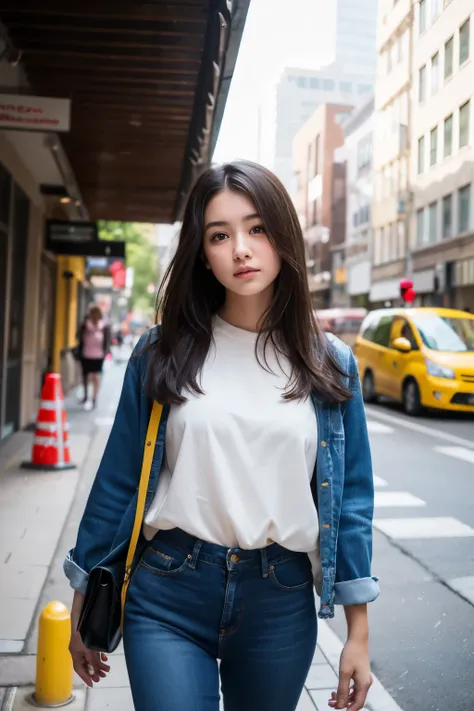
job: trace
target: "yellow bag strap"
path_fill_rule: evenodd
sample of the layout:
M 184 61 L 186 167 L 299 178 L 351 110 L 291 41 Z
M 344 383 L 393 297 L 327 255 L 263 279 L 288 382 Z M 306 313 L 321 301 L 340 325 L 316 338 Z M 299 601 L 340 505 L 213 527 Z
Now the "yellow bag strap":
M 146 498 L 157 437 L 163 409 L 162 405 L 155 401 L 154 402 L 148 425 L 145 443 L 142 465 L 135 516 L 131 537 L 126 558 L 125 573 L 121 596 L 122 608 L 122 617 L 121 626 L 123 629 L 123 619 L 126 596 L 130 580 L 132 566 L 143 522 Z

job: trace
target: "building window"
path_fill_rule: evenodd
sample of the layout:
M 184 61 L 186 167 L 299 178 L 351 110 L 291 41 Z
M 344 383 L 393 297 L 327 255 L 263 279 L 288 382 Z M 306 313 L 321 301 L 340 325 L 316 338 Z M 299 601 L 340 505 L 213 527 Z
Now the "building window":
M 452 236 L 452 193 L 443 198 L 442 207 L 442 238 L 448 238 Z
M 319 133 L 316 137 L 315 142 L 315 158 L 314 175 L 318 175 L 320 171 L 320 137 Z
M 441 3 L 440 0 L 431 0 L 431 22 L 434 23 L 439 15 L 440 13 L 440 7 Z
M 359 94 L 369 93 L 372 92 L 373 89 L 373 85 L 371 84 L 359 84 L 358 89 Z
M 467 101 L 460 109 L 459 139 L 459 146 L 460 148 L 469 144 L 469 135 L 470 113 L 470 101 Z
M 307 86 L 307 78 L 302 76 L 298 76 L 296 79 L 296 83 L 299 88 L 306 88 Z
M 424 173 L 425 164 L 424 166 L 425 150 L 425 139 L 423 135 L 418 141 L 418 174 Z
M 431 94 L 434 95 L 438 91 L 439 87 L 439 51 L 431 58 Z
M 422 208 L 417 210 L 417 243 L 420 247 L 425 243 L 425 210 L 426 209 Z
M 429 205 L 429 210 L 428 212 L 429 216 L 428 235 L 429 243 L 431 244 L 437 242 L 437 202 L 434 202 Z
M 397 224 L 397 231 L 398 253 L 398 258 L 404 258 L 406 253 L 406 228 L 404 220 L 399 220 Z
M 468 231 L 470 227 L 470 215 L 471 193 L 471 184 L 470 184 L 460 189 L 458 193 L 459 215 L 459 233 L 464 233 Z
M 438 132 L 438 127 L 436 126 L 431 130 L 430 135 L 430 166 L 436 165 L 437 160 L 437 154 Z
M 330 79 L 324 79 L 323 82 L 323 89 L 329 91 L 333 91 L 334 89 L 334 80 Z
M 451 37 L 445 44 L 445 57 L 444 78 L 447 79 L 452 75 L 453 71 L 454 44 L 454 37 Z
M 470 50 L 470 18 L 460 27 L 460 37 L 459 58 L 459 62 L 461 66 L 469 58 Z
M 310 88 L 319 89 L 320 87 L 320 82 L 319 78 L 313 78 L 310 78 Z
M 425 65 L 419 69 L 419 93 L 418 97 L 419 103 L 425 102 L 426 96 L 426 65 Z
M 426 16 L 427 4 L 427 0 L 420 0 L 419 7 L 419 33 L 422 34 L 426 29 Z
M 341 81 L 340 84 L 340 88 L 341 92 L 346 93 L 352 93 L 352 82 L 346 81 Z
M 451 155 L 452 151 L 453 127 L 453 116 L 452 114 L 446 118 L 444 122 L 444 157 L 447 157 Z

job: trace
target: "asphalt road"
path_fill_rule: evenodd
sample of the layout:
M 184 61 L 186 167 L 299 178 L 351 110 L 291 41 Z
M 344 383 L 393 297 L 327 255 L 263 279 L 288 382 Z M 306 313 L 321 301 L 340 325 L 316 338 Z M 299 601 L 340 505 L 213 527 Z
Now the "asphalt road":
M 429 414 L 421 418 L 407 418 L 396 406 L 376 405 L 367 407 L 375 478 L 376 497 L 373 572 L 381 577 L 381 596 L 370 608 L 371 632 L 371 653 L 373 670 L 404 711 L 473 711 L 474 696 L 471 684 L 474 668 L 474 417 Z M 340 612 L 330 624 L 342 639 L 345 634 L 345 616 Z

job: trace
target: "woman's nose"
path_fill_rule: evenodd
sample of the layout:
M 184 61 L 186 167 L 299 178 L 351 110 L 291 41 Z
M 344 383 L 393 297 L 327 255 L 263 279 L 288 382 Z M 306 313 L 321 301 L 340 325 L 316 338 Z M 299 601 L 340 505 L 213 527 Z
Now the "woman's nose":
M 249 241 L 246 235 L 239 233 L 236 236 L 234 251 L 234 258 L 239 259 L 247 258 L 251 256 L 251 251 Z

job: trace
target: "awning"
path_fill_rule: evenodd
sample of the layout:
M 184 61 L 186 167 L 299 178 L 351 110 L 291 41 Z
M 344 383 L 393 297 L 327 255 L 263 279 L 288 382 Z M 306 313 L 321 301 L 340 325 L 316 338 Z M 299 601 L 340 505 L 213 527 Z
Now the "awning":
M 376 303 L 387 300 L 391 300 L 400 298 L 400 279 L 390 279 L 388 280 L 379 281 L 372 284 L 369 297 L 370 301 Z
M 27 94 L 71 99 L 71 129 L 60 137 L 91 219 L 106 219 L 172 223 L 179 217 L 190 187 L 198 173 L 208 165 L 222 116 L 250 0 L 233 0 L 231 12 L 227 0 L 175 0 L 171 2 L 134 2 L 130 0 L 103 3 L 92 0 L 5 0 L 2 5 L 1 20 L 13 45 L 21 54 L 21 64 L 28 79 Z

